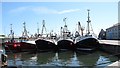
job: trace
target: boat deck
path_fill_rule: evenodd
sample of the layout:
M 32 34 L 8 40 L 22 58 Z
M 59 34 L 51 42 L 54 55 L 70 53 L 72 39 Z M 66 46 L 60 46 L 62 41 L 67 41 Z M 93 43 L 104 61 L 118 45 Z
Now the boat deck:
M 35 41 L 26 41 L 26 43 L 35 44 L 36 44 Z

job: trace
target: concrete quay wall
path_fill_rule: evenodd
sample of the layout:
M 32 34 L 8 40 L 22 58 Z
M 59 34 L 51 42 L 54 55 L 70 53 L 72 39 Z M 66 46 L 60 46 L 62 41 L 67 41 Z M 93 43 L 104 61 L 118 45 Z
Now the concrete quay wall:
M 102 50 L 107 52 L 117 54 L 115 53 L 120 53 L 120 46 L 116 46 L 107 44 L 100 44 L 100 50 Z
M 115 54 L 120 54 L 120 46 L 119 41 L 115 40 L 117 41 L 113 40 L 99 40 L 100 45 L 99 48 L 104 51 Z

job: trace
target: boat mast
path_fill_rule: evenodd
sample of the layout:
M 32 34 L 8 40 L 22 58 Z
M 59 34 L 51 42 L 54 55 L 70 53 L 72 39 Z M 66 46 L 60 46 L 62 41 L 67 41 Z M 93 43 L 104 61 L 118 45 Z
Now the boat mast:
M 64 18 L 63 20 L 65 23 L 64 28 L 64 32 L 67 32 L 67 28 L 66 21 L 67 18 Z
M 65 38 L 66 40 L 68 31 L 67 29 L 66 20 L 68 18 L 64 18 L 63 20 L 65 23 L 63 30 L 63 38 Z
M 63 37 L 63 27 L 61 27 L 60 32 L 60 36 Z
M 88 8 L 87 12 L 88 10 L 88 22 L 87 20 L 88 26 L 88 31 L 87 33 L 89 36 L 90 32 L 90 24 L 91 20 L 90 22 L 89 12 L 90 10 Z
M 80 35 L 81 29 L 81 25 L 79 21 L 78 22 L 78 31 Z
M 12 24 L 10 24 L 10 32 L 9 37 L 11 38 L 11 42 L 13 42 L 14 38 L 14 33 L 12 29 Z
M 37 23 L 37 32 L 39 36 L 39 23 Z
M 14 36 L 14 33 L 12 29 L 12 24 L 10 24 L 11 28 L 10 33 L 13 39 Z
M 43 20 L 42 24 L 42 28 L 41 37 L 43 34 L 44 28 L 47 33 L 45 25 L 45 20 Z
M 23 26 L 23 28 L 24 30 L 22 34 L 22 37 L 24 37 L 28 38 L 28 34 L 26 33 L 28 33 L 26 29 L 26 23 L 24 21 Z

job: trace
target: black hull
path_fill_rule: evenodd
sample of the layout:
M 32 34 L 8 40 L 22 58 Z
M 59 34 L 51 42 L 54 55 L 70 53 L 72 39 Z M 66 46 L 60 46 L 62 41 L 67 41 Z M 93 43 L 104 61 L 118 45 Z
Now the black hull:
M 80 41 L 76 43 L 76 48 L 77 50 L 86 51 L 95 51 L 98 47 L 99 43 L 97 39 L 93 38 L 85 38 L 87 39 L 80 40 Z
M 65 49 L 74 50 L 75 49 L 75 45 L 72 41 L 68 40 L 61 40 L 57 42 L 58 49 L 60 50 Z
M 41 39 L 35 41 L 37 47 L 37 51 L 47 51 L 54 50 L 56 45 L 54 45 L 56 44 L 49 41 Z

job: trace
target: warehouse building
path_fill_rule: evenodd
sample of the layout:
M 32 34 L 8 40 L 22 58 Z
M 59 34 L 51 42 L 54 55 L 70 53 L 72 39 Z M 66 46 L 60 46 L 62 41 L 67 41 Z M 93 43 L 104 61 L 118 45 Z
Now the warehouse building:
M 114 25 L 113 26 L 106 29 L 106 39 L 110 39 L 117 40 L 119 39 L 120 41 L 120 23 L 118 23 Z

